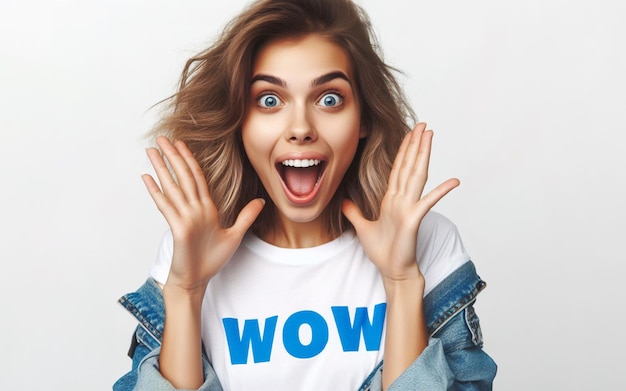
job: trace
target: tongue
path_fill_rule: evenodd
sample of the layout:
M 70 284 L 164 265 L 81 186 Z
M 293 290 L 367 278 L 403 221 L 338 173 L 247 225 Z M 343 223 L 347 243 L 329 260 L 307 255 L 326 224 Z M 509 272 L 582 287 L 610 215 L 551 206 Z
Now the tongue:
M 298 196 L 306 195 L 312 192 L 318 179 L 318 166 L 303 168 L 287 167 L 284 167 L 284 181 L 290 191 L 294 194 Z

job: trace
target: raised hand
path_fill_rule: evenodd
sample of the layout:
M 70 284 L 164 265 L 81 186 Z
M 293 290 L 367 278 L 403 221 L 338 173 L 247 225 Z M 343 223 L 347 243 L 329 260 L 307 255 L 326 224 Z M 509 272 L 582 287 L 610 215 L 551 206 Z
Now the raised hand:
M 172 263 L 167 283 L 189 291 L 204 290 L 209 281 L 229 260 L 239 245 L 243 236 L 262 210 L 265 201 L 259 199 L 253 200 L 244 207 L 233 226 L 229 228 L 223 228 L 220 223 L 218 210 L 211 198 L 203 172 L 191 152 L 183 142 L 178 141 L 173 144 L 165 137 L 158 137 L 157 142 L 174 173 L 173 177 L 158 149 L 148 148 L 147 154 L 155 170 L 161 187 L 156 182 L 150 175 L 144 174 L 142 178 L 153 200 L 167 221 L 173 234 L 174 246 Z
M 426 129 L 426 123 L 419 123 L 405 137 L 399 149 L 390 174 L 388 188 L 382 202 L 379 219 L 375 221 L 366 220 L 356 205 L 351 200 L 345 200 L 342 207 L 343 213 L 353 225 L 368 256 L 378 268 L 383 278 L 392 281 L 400 281 L 420 276 L 416 260 L 417 232 L 422 219 L 431 208 L 452 189 L 459 185 L 458 179 L 449 179 L 422 197 L 423 190 L 427 180 L 433 132 Z

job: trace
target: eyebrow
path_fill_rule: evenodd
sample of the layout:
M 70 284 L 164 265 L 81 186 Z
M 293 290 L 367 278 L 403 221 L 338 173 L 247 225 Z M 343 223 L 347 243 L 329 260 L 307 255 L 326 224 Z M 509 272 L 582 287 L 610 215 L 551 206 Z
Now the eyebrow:
M 326 83 L 337 78 L 343 79 L 351 85 L 351 84 L 350 80 L 346 74 L 340 71 L 336 71 L 321 76 L 317 78 L 312 81 L 311 86 L 315 87 Z
M 335 71 L 321 76 L 315 79 L 311 82 L 311 86 L 314 87 L 324 84 L 330 81 L 338 78 L 342 79 L 346 81 L 351 85 L 350 80 L 346 74 L 340 71 Z M 258 81 L 264 81 L 284 88 L 288 87 L 286 81 L 280 78 L 274 76 L 262 74 L 258 74 L 251 79 L 251 85 Z
M 266 82 L 286 88 L 286 83 L 284 80 L 277 77 L 272 76 L 263 74 L 259 74 L 259 75 L 254 76 L 251 81 L 251 85 L 258 81 L 266 81 Z

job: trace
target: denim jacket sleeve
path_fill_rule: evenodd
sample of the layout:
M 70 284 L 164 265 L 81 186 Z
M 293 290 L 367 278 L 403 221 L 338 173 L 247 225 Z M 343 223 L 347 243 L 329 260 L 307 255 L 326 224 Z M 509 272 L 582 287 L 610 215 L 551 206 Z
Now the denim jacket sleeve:
M 492 390 L 492 385 L 497 369 L 495 362 L 482 350 L 483 342 L 479 321 L 473 306 L 477 295 L 487 286 L 476 273 L 473 263 L 470 261 L 459 268 L 433 289 L 424 299 L 425 316 L 430 335 L 429 344 L 415 362 L 392 383 L 388 391 L 443 390 L 468 391 L 472 390 L 483 391 Z M 382 362 L 364 382 L 359 391 L 382 391 Z
M 158 359 L 160 352 L 160 347 L 147 354 L 140 364 L 137 371 L 137 381 L 133 389 L 137 391 L 172 390 L 176 389 L 161 375 L 158 364 Z M 204 378 L 205 380 L 197 391 L 222 391 L 221 385 L 213 369 L 206 358 L 207 357 L 203 357 Z
M 161 290 L 153 279 L 148 279 L 138 290 L 123 296 L 119 301 L 139 322 L 133 335 L 128 355 L 132 358 L 132 369 L 113 384 L 113 391 L 129 391 L 133 390 L 142 391 L 155 391 L 176 390 L 160 373 L 158 361 L 165 317 L 165 309 Z M 203 364 L 205 381 L 198 391 L 222 391 L 222 388 L 213 369 L 203 353 Z
M 424 298 L 425 315 L 431 337 L 428 346 L 420 356 L 390 387 L 388 391 L 421 390 L 491 390 L 496 371 L 496 366 L 492 359 L 482 350 L 482 338 L 479 322 L 473 307 L 476 296 L 486 285 L 476 274 L 473 263 L 469 261 L 449 276 Z M 164 318 L 164 310 L 160 288 L 150 278 L 140 289 L 121 298 L 120 303 L 138 319 L 139 324 L 134 335 L 129 354 L 133 359 L 132 370 L 118 380 L 113 387 L 113 391 L 148 390 L 176 390 L 173 386 L 161 376 L 158 367 L 158 358 Z M 221 391 L 222 388 L 208 360 L 203 356 L 205 381 L 198 391 Z M 382 361 L 365 380 L 359 391 L 382 391 Z

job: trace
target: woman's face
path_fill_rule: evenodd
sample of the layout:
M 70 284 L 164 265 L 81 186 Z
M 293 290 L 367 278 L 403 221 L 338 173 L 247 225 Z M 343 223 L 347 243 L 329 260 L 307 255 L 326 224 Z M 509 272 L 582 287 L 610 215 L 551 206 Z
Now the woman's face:
M 261 48 L 254 62 L 250 92 L 250 109 L 242 128 L 243 144 L 248 157 L 269 195 L 276 206 L 282 224 L 318 222 L 338 187 L 355 154 L 359 139 L 365 135 L 360 126 L 360 110 L 349 58 L 339 46 L 314 34 L 300 39 L 271 41 Z

